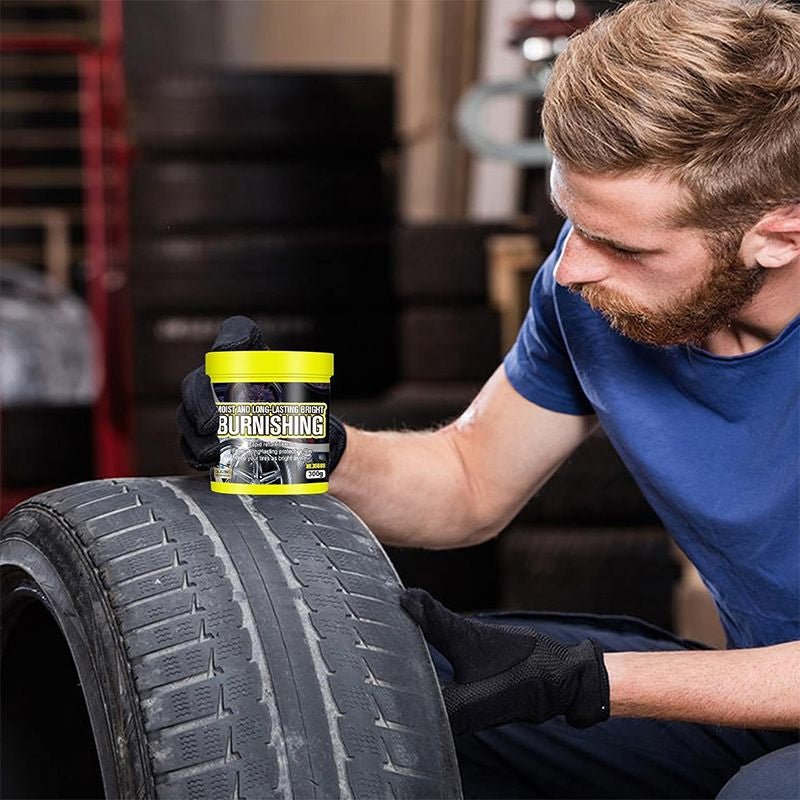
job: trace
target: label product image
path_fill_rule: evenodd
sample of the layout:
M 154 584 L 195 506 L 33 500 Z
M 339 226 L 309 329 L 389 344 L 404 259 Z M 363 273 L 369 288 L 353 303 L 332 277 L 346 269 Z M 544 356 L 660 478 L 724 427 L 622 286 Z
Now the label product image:
M 219 418 L 217 433 L 220 444 L 219 462 L 211 469 L 211 489 L 217 492 L 251 494 L 305 494 L 326 492 L 328 487 L 330 378 L 333 358 L 331 354 L 287 351 L 230 351 L 207 353 L 206 372 L 211 379 Z
M 218 435 L 221 447 L 219 464 L 213 468 L 212 480 L 217 483 L 279 486 L 323 484 L 327 487 L 327 467 L 329 452 L 327 435 L 329 386 L 325 384 L 287 383 L 215 383 L 214 388 L 219 416 Z

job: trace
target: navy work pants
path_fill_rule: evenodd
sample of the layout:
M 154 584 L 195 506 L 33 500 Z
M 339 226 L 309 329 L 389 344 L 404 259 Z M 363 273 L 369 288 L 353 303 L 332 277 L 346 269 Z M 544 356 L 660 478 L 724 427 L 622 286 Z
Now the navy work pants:
M 670 721 L 615 717 L 585 729 L 572 728 L 559 716 L 541 724 L 514 723 L 455 738 L 465 798 L 632 798 L 760 798 L 800 798 L 800 747 L 797 732 L 752 730 Z M 533 627 L 567 644 L 591 637 L 604 652 L 705 649 L 703 645 L 678 638 L 660 628 L 630 617 L 540 612 L 505 612 L 476 615 L 484 621 Z M 452 666 L 433 648 L 429 648 L 441 683 L 452 678 Z

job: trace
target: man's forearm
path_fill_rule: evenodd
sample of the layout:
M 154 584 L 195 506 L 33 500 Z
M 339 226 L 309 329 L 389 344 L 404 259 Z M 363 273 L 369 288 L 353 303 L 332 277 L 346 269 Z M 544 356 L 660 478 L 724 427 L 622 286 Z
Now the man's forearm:
M 457 449 L 446 431 L 363 431 L 347 426 L 347 448 L 330 478 L 330 492 L 353 509 L 383 543 L 391 545 L 425 547 L 441 549 L 477 543 L 482 535 L 470 494 L 469 481 Z
M 791 642 L 773 646 L 740 650 L 606 653 L 603 658 L 609 675 L 611 716 L 657 718 L 738 727 L 786 729 L 800 727 L 800 642 Z

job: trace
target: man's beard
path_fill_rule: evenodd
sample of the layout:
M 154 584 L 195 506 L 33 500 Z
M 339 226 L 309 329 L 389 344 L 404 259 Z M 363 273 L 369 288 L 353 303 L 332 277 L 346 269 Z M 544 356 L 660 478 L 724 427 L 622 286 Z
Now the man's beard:
M 702 284 L 660 307 L 650 308 L 638 305 L 623 295 L 593 283 L 568 285 L 571 291 L 579 293 L 592 308 L 602 313 L 613 329 L 632 339 L 655 346 L 667 346 L 691 343 L 700 344 L 711 334 L 728 324 L 736 313 L 761 289 L 768 271 L 763 267 L 747 268 L 738 255 L 738 247 L 719 244 L 713 251 L 714 264 Z

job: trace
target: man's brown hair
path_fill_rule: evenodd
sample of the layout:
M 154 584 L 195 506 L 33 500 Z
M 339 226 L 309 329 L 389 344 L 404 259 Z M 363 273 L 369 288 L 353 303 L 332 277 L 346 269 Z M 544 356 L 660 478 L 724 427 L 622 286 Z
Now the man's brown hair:
M 672 178 L 688 189 L 692 200 L 673 222 L 720 232 L 743 232 L 768 211 L 800 202 L 800 14 L 779 1 L 751 2 L 732 0 L 634 0 L 613 13 L 600 17 L 587 29 L 573 36 L 556 62 L 546 93 L 543 114 L 544 135 L 552 152 L 570 168 L 587 173 L 654 171 Z

